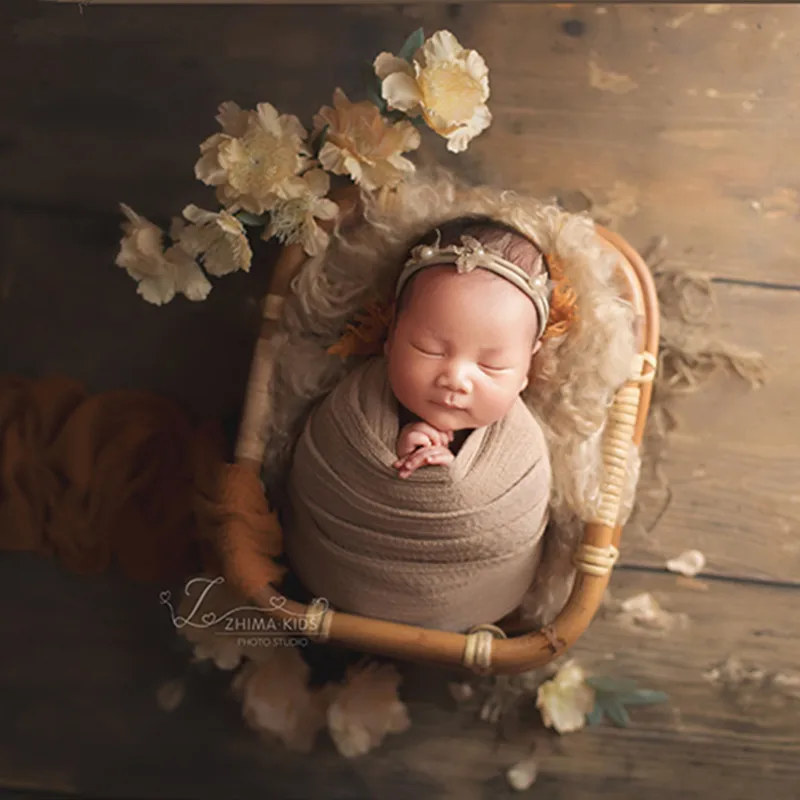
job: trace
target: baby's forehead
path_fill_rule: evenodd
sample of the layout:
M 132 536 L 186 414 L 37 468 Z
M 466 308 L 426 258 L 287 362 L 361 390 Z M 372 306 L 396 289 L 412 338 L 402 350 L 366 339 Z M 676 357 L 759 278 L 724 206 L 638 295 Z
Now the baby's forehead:
M 483 293 L 496 299 L 503 300 L 508 297 L 512 303 L 514 299 L 529 300 L 521 291 L 506 279 L 486 269 L 477 268 L 467 273 L 459 273 L 452 265 L 443 265 L 424 269 L 413 278 L 409 299 L 409 303 L 417 303 L 421 300 L 441 299 L 479 293 Z

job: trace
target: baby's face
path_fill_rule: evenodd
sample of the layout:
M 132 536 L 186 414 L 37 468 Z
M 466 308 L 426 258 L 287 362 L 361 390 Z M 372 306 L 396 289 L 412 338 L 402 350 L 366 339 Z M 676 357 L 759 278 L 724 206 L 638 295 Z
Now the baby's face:
M 401 312 L 386 344 L 389 380 L 397 400 L 413 413 L 440 430 L 449 431 L 487 426 L 506 415 L 522 390 L 526 387 L 536 328 L 536 311 L 531 301 L 510 283 L 481 269 L 461 275 L 450 266 L 425 269 L 414 280 L 406 306 Z

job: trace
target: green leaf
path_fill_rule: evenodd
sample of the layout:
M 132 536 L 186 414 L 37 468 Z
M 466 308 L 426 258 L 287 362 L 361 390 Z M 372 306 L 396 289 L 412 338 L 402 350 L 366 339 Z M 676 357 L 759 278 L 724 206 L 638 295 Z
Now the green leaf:
M 591 712 L 586 715 L 587 723 L 591 726 L 595 726 L 601 723 L 604 715 L 603 707 L 597 702 Z
M 267 215 L 255 215 L 246 211 L 239 211 L 234 215 L 238 219 L 245 225 L 253 227 L 259 227 L 264 225 L 267 219 Z
M 638 689 L 628 693 L 622 693 L 617 696 L 616 700 L 625 706 L 637 706 L 664 703 L 668 701 L 668 695 L 660 691 L 645 689 Z
M 627 693 L 635 692 L 637 688 L 635 681 L 628 679 L 618 679 L 605 676 L 595 675 L 587 678 L 585 682 L 592 688 L 599 692 L 614 694 Z
M 612 697 L 608 696 L 604 696 L 601 700 L 598 701 L 601 705 L 604 712 L 615 725 L 619 727 L 629 727 L 630 723 L 630 718 L 624 706 L 619 701 Z
M 366 90 L 367 99 L 378 107 L 381 113 L 385 113 L 387 110 L 387 103 L 380 93 L 380 85 L 377 89 L 373 86 L 368 86 Z
M 423 28 L 419 28 L 410 35 L 399 52 L 398 57 L 405 60 L 410 63 L 412 62 L 413 56 L 416 52 L 423 44 L 425 38 Z

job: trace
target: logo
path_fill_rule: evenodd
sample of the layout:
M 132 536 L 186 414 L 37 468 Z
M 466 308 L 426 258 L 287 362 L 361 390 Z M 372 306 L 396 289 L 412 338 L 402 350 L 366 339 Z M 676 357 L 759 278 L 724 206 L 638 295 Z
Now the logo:
M 223 611 L 203 610 L 211 601 L 211 591 L 225 583 L 224 576 L 214 578 L 198 577 L 187 582 L 184 588 L 184 595 L 190 599 L 187 604 L 179 603 L 177 610 L 172 601 L 172 593 L 167 590 L 160 593 L 160 603 L 168 608 L 174 628 L 179 630 L 189 628 L 208 631 L 212 635 L 235 638 L 238 647 L 306 646 L 310 638 L 320 631 L 324 614 L 330 607 L 329 601 L 317 597 L 311 604 L 311 613 L 298 614 L 286 608 L 286 597 L 270 597 L 269 608 L 247 605 L 226 606 Z M 225 606 L 224 599 L 231 597 L 228 592 L 216 606 Z M 270 610 L 282 612 L 277 618 L 270 616 Z M 188 611 L 181 612 L 185 605 L 190 605 Z M 186 637 L 191 640 L 193 636 L 187 632 Z

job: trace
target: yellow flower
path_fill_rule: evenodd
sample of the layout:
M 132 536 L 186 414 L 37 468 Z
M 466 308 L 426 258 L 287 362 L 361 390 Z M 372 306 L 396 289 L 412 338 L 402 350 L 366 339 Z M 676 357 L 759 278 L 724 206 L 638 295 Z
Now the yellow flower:
M 183 216 L 192 224 L 188 225 L 178 218 L 174 220 L 170 233 L 172 240 L 193 257 L 200 257 L 203 265 L 208 273 L 215 276 L 223 276 L 238 270 L 249 271 L 252 259 L 252 251 L 244 227 L 240 221 L 225 210 L 218 213 L 206 211 L 190 203 L 183 210 Z
M 400 154 L 419 148 L 420 134 L 410 121 L 391 123 L 382 116 L 378 107 L 369 101 L 352 103 L 342 90 L 337 87 L 333 97 L 333 108 L 325 106 L 314 117 L 314 135 L 320 132 L 324 126 L 328 126 L 325 142 L 318 157 L 323 168 L 335 174 L 347 174 L 359 185 L 369 191 L 386 186 L 396 185 L 415 170 L 414 164 Z
M 561 667 L 553 679 L 545 682 L 538 688 L 536 705 L 539 709 L 545 726 L 554 728 L 558 733 L 566 733 L 576 731 L 584 727 L 586 723 L 586 715 L 593 710 L 595 699 L 595 692 L 585 681 L 586 676 L 582 669 L 574 660 L 570 660 Z
M 382 95 L 391 109 L 397 109 L 412 115 L 422 114 L 427 124 L 436 132 L 448 140 L 447 149 L 453 152 L 460 152 L 466 149 L 470 141 L 490 125 L 492 118 L 486 103 L 489 96 L 488 70 L 484 60 L 476 51 L 463 48 L 451 32 L 443 30 L 432 35 L 415 54 L 411 63 L 386 52 L 380 54 L 374 61 L 375 71 L 382 83 Z
M 189 254 L 175 244 L 165 251 L 163 245 L 164 232 L 151 222 L 138 214 L 125 204 L 120 205 L 128 221 L 122 224 L 124 234 L 115 263 L 126 270 L 138 283 L 137 291 L 146 301 L 156 305 L 166 304 L 172 300 L 176 293 L 183 293 L 189 300 L 200 301 L 206 298 L 211 289 L 211 285 L 201 269 Z
M 316 219 L 331 220 L 337 216 L 339 209 L 336 203 L 326 198 L 330 185 L 329 175 L 321 169 L 312 169 L 303 176 L 304 190 L 290 199 L 279 201 L 270 213 L 270 222 L 263 234 L 263 238 L 268 239 L 273 236 L 286 243 L 301 243 L 305 252 L 311 256 L 318 255 L 326 249 L 330 237 L 317 223 Z
M 220 203 L 231 211 L 242 209 L 254 214 L 261 214 L 273 207 L 279 200 L 291 197 L 303 187 L 298 188 L 299 174 L 310 165 L 310 155 L 306 142 L 306 131 L 296 116 L 280 114 L 270 103 L 259 104 L 256 111 L 243 111 L 236 103 L 226 102 L 220 106 L 217 118 L 224 130 L 205 140 L 200 147 L 202 155 L 195 166 L 195 176 L 207 185 L 217 187 L 217 196 Z

